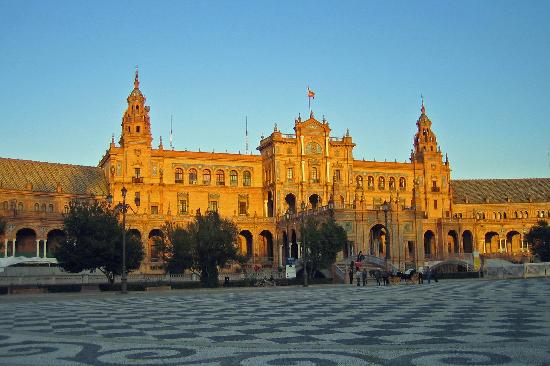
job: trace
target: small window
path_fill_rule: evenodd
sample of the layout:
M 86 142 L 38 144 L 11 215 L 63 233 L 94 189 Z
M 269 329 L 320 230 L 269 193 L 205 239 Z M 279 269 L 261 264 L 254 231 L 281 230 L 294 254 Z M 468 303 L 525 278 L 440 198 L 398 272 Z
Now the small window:
M 3 211 L 4 210 L 8 210 L 8 208 L 9 206 L 7 201 L 4 201 L 2 204 Z
M 210 185 L 211 183 L 211 174 L 210 170 L 206 169 L 204 169 L 203 172 L 203 184 L 206 185 Z
M 39 212 L 40 208 L 38 203 L 35 203 L 34 206 L 34 210 L 35 212 Z
M 19 202 L 17 207 L 17 211 L 23 211 L 23 203 L 21 202 Z
M 378 182 L 378 187 L 380 190 L 384 190 L 385 188 L 385 178 L 383 177 L 379 177 Z
M 69 213 L 69 207 L 70 206 L 66 205 L 64 207 L 64 213 L 67 214 Z
M 363 187 L 363 177 L 361 176 L 357 176 L 356 178 L 356 182 L 357 188 L 359 188 Z
M 140 178 L 141 174 L 141 172 L 140 168 L 134 168 L 135 173 L 134 177 L 136 178 Z
M 216 201 L 209 201 L 208 210 L 212 212 L 217 212 L 218 210 L 218 202 Z
M 251 186 L 251 173 L 249 171 L 245 171 L 244 173 L 243 171 L 243 186 Z
M 313 167 L 311 173 L 311 178 L 313 183 L 318 183 L 319 181 L 318 175 L 318 171 L 316 167 Z
M 290 167 L 288 168 L 287 169 L 287 180 L 289 181 L 293 181 L 294 177 L 294 168 Z
M 334 181 L 338 182 L 341 181 L 341 171 L 338 169 L 337 168 L 334 172 Z
M 41 206 L 41 210 L 42 212 L 46 212 L 46 204 L 43 203 Z
M 197 173 L 196 169 L 190 169 L 188 174 L 189 178 L 189 184 L 197 184 Z
M 54 211 L 54 206 L 53 204 L 49 204 L 48 207 L 48 211 L 49 213 L 53 213 Z
M 368 176 L 368 187 L 369 189 L 373 189 L 374 187 L 374 177 L 372 176 Z
M 159 213 L 158 206 L 154 205 L 152 206 L 151 207 L 151 214 L 157 214 Z
M 400 177 L 402 178 L 399 178 L 399 188 L 401 189 L 405 189 L 406 187 L 406 179 L 404 177 Z
M 175 171 L 175 183 L 183 183 L 183 169 L 179 168 L 178 167 Z
M 434 199 L 433 204 L 434 209 L 437 209 L 438 207 L 438 202 L 439 201 L 435 200 Z
M 216 173 L 216 184 L 219 186 L 224 186 L 225 184 L 225 174 L 223 170 L 218 170 Z
M 233 170 L 230 173 L 230 185 L 233 186 L 237 186 L 238 184 L 238 176 L 237 171 Z
M 139 133 L 140 131 L 140 126 L 136 126 L 136 132 Z
M 395 190 L 396 186 L 395 182 L 395 178 L 394 177 L 390 177 L 389 180 L 389 189 L 391 190 Z
M 188 212 L 188 203 L 186 199 L 183 199 L 179 201 L 178 206 L 178 211 L 180 214 L 184 214 Z

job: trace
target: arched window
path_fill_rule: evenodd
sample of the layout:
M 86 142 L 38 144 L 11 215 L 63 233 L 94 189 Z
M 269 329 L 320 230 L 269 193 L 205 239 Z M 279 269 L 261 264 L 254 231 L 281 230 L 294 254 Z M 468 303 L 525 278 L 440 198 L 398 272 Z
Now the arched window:
M 38 203 L 35 203 L 34 206 L 34 210 L 35 212 L 39 212 L 40 208 Z
M 390 177 L 389 180 L 389 189 L 391 190 L 395 190 L 396 188 L 395 179 L 394 177 Z
M 406 189 L 406 179 L 404 177 L 400 177 L 399 180 L 399 188 L 403 190 Z
M 21 202 L 19 202 L 17 207 L 17 211 L 23 211 L 23 203 Z
M 231 171 L 230 172 L 230 185 L 233 186 L 237 186 L 238 184 L 238 176 L 237 171 L 233 170 Z
M 53 213 L 54 211 L 54 206 L 53 204 L 49 204 L 48 207 L 48 211 L 49 213 Z
M 528 211 L 525 211 L 524 214 L 524 218 L 528 218 L 529 216 Z
M 374 177 L 372 176 L 368 176 L 367 181 L 368 179 L 368 188 L 370 189 L 374 189 Z
M 515 211 L 513 216 L 514 216 L 515 219 L 519 218 L 518 217 L 518 213 L 519 212 Z
M 180 168 L 176 168 L 175 173 L 175 183 L 183 183 L 183 169 Z
M 46 212 L 46 205 L 44 202 L 41 206 L 41 210 L 42 212 Z
M 7 201 L 3 201 L 2 206 L 3 210 L 8 210 L 8 208 L 9 206 Z
M 225 184 L 225 174 L 223 170 L 218 170 L 216 173 L 216 184 L 219 186 L 224 186 Z
M 251 173 L 248 171 L 244 171 L 243 174 L 243 186 L 251 186 Z
M 378 182 L 378 187 L 380 190 L 384 190 L 385 188 L 385 178 L 383 177 L 379 177 Z
M 66 205 L 64 207 L 64 213 L 68 214 L 69 212 L 69 207 L 70 206 Z
M 363 186 L 363 177 L 359 175 L 356 178 L 356 182 L 357 188 L 362 188 Z
M 211 183 L 211 173 L 209 169 L 204 169 L 203 172 L 203 184 L 206 185 L 210 185 Z
M 190 169 L 188 174 L 189 178 L 189 184 L 197 184 L 197 173 L 196 169 L 192 168 L 193 169 Z

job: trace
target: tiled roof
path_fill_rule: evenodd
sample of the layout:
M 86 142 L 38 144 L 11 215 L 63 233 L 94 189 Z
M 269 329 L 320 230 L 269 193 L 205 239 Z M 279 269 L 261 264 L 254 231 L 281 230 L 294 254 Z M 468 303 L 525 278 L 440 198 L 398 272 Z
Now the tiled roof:
M 83 194 L 106 195 L 108 191 L 107 183 L 102 170 L 97 167 L 52 163 L 24 160 L 4 158 L 0 158 L 0 189 L 25 190 L 29 189 L 32 183 L 32 192 L 56 192 L 59 184 L 61 193 L 76 194 Z
M 515 202 L 519 203 L 524 202 L 550 202 L 550 178 L 533 178 L 529 179 L 494 179 L 472 180 L 452 180 L 451 185 L 453 193 L 453 203 L 498 203 Z

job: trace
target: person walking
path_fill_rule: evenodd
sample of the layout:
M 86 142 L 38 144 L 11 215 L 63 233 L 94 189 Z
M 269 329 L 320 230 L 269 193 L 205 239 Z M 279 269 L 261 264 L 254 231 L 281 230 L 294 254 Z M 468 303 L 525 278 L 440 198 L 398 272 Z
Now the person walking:
M 353 284 L 354 270 L 354 263 L 355 262 L 351 261 L 348 273 L 349 277 L 350 286 L 351 285 Z
M 367 281 L 368 273 L 366 266 L 363 269 L 362 274 L 361 272 L 362 281 L 362 285 L 365 286 L 367 285 Z
M 429 285 L 431 282 L 431 270 L 429 266 L 427 266 L 426 269 L 426 275 L 428 282 Z
M 419 284 L 423 284 L 424 283 L 423 278 L 423 273 L 424 272 L 420 271 L 418 273 L 418 282 Z
M 356 269 L 356 278 L 357 286 L 360 286 L 362 276 L 362 272 L 359 268 L 358 266 Z

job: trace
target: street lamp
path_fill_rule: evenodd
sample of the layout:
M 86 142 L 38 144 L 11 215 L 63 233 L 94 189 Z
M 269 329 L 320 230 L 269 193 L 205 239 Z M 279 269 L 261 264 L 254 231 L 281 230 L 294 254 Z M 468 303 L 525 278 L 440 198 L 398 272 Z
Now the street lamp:
M 126 262 L 126 211 L 127 213 L 126 204 L 126 199 L 127 189 L 123 186 L 121 191 L 123 199 L 122 207 L 123 217 L 123 238 L 122 259 L 122 263 L 121 286 L 121 294 L 127 294 L 127 285 Z
M 306 287 L 308 286 L 308 281 L 307 276 L 308 278 L 307 269 L 307 244 L 305 232 L 304 211 L 305 213 L 306 206 L 305 202 L 302 201 L 301 206 L 302 209 L 301 214 L 302 233 L 303 251 L 303 268 L 304 276 L 303 274 L 304 279 L 303 286 Z
M 391 208 L 390 204 L 386 201 L 383 202 L 382 208 L 384 212 L 385 225 L 386 229 L 386 240 L 385 244 L 386 248 L 385 253 L 386 269 L 387 271 L 388 262 L 390 259 L 390 246 L 389 248 L 390 240 L 390 233 L 388 227 L 388 212 Z

